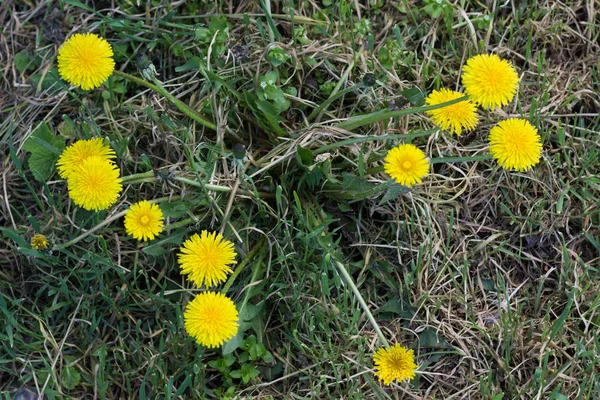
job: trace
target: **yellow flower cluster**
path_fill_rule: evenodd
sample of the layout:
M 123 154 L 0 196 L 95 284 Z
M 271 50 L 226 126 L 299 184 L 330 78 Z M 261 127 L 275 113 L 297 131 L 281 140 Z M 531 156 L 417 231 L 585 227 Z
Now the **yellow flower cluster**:
M 445 88 L 433 91 L 426 99 L 427 109 L 426 113 L 441 129 L 457 135 L 474 130 L 479 123 L 477 108 L 492 109 L 508 105 L 517 93 L 519 78 L 515 68 L 507 61 L 495 55 L 481 54 L 468 59 L 463 69 L 462 80 L 465 94 Z M 75 204 L 87 210 L 99 211 L 107 209 L 116 203 L 123 189 L 119 169 L 115 163 L 116 154 L 101 138 L 80 140 L 67 147 L 57 161 L 58 174 L 67 181 L 69 195 Z M 94 34 L 73 34 L 60 48 L 58 54 L 58 70 L 64 80 L 83 90 L 98 88 L 112 75 L 115 66 L 112 47 L 106 40 Z M 198 286 L 209 289 L 224 282 L 237 262 L 234 244 L 218 233 L 205 231 L 195 234 L 183 243 L 177 256 L 181 274 Z M 239 327 L 239 316 L 234 302 L 222 293 L 206 291 L 199 294 L 187 304 L 184 314 L 184 327 L 198 344 L 211 348 L 219 347 L 236 335 Z M 512 118 L 501 122 L 490 131 L 489 138 L 491 154 L 503 168 L 525 172 L 540 161 L 542 145 L 536 128 L 527 120 Z M 408 187 L 422 182 L 429 172 L 430 161 L 422 150 L 411 144 L 402 144 L 389 151 L 384 161 L 384 171 L 399 183 Z M 398 344 L 381 348 L 373 356 L 376 374 L 384 384 L 414 378 L 418 367 L 414 359 L 414 352 Z M 158 205 L 146 200 L 132 204 L 125 214 L 124 225 L 126 233 L 135 239 L 143 241 L 154 240 L 164 229 L 164 215 Z M 35 234 L 30 242 L 33 249 L 44 250 L 49 246 L 45 235 Z
M 122 181 L 118 167 L 114 164 L 115 152 L 100 138 L 86 140 L 80 140 L 67 147 L 62 153 L 56 164 L 60 177 L 67 179 L 69 196 L 75 204 L 87 210 L 99 211 L 107 209 L 116 202 L 122 190 Z M 145 200 L 131 206 L 125 216 L 125 227 L 127 234 L 131 235 L 136 239 L 144 241 L 152 240 L 162 231 L 164 218 L 161 210 L 157 205 Z
M 114 204 L 122 191 L 122 181 L 118 167 L 114 163 L 115 153 L 101 138 L 87 140 L 79 140 L 64 150 L 57 163 L 59 175 L 68 181 L 69 196 L 75 204 L 87 210 L 105 210 Z M 96 34 L 73 34 L 60 48 L 58 54 L 58 70 L 62 78 L 71 84 L 85 90 L 93 89 L 102 85 L 114 71 L 113 51 L 109 43 Z M 202 231 L 200 235 L 194 234 L 184 243 L 178 256 L 181 272 L 197 285 L 209 288 L 225 281 L 227 275 L 232 273 L 230 265 L 236 264 L 236 254 L 233 244 L 215 232 Z M 208 347 L 217 347 L 236 335 L 239 323 L 237 310 L 232 300 L 217 292 L 203 292 L 187 305 L 184 315 L 186 330 L 198 343 Z M 154 240 L 164 229 L 164 216 L 159 206 L 145 199 L 132 205 L 125 214 L 124 225 L 127 234 L 141 241 Z M 32 248 L 41 249 L 47 248 L 47 239 L 36 236 L 31 240 Z
M 224 238 L 221 234 L 204 230 L 199 234 L 195 234 L 182 244 L 178 258 L 182 274 L 187 275 L 190 280 L 198 286 L 213 287 L 226 280 L 226 276 L 233 272 L 229 266 L 237 263 L 235 250 L 232 242 Z M 197 343 L 211 348 L 218 347 L 235 336 L 239 326 L 237 310 L 232 300 L 222 294 L 213 292 L 203 292 L 195 297 L 187 306 L 184 314 L 185 328 L 189 335 L 194 337 Z
M 113 160 L 115 156 L 114 151 L 100 138 L 86 140 L 80 140 L 67 147 L 62 153 L 57 162 L 57 166 L 60 176 L 67 179 L 67 183 L 69 195 L 75 204 L 87 210 L 99 211 L 107 209 L 116 202 L 122 190 L 120 172 Z
M 464 97 L 462 93 L 443 88 L 432 92 L 425 101 L 429 107 L 455 101 L 449 105 L 428 109 L 426 113 L 436 125 L 452 134 L 461 135 L 463 131 L 470 132 L 478 126 L 477 105 L 489 110 L 511 103 L 516 94 L 519 82 L 518 74 L 511 64 L 496 55 L 481 54 L 470 58 L 463 69 L 462 81 L 469 99 L 459 100 Z M 512 118 L 501 122 L 490 131 L 489 140 L 490 145 L 489 150 L 493 158 L 497 160 L 500 166 L 508 170 L 527 171 L 539 162 L 541 158 L 542 143 L 536 129 L 528 120 Z M 389 151 L 384 162 L 384 170 L 400 184 L 408 187 L 421 182 L 428 172 L 428 161 L 424 153 L 413 145 L 403 144 Z

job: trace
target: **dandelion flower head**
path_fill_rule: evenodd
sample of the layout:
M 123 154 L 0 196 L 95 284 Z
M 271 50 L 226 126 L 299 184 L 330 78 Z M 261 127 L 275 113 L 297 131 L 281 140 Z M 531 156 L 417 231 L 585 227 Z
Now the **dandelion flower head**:
M 466 100 L 454 104 L 426 112 L 431 117 L 432 121 L 442 129 L 447 130 L 460 136 L 463 130 L 470 131 L 474 129 L 478 123 L 477 110 L 475 104 L 468 100 Z M 435 105 L 443 103 L 465 96 L 458 92 L 447 89 L 435 90 L 426 98 L 426 105 Z
M 115 63 L 113 59 L 113 51 L 111 45 L 104 39 L 92 33 L 85 34 L 74 34 L 62 45 L 58 52 L 58 71 L 62 78 L 71 84 L 85 90 L 90 90 L 99 87 L 107 80 L 114 70 Z
M 375 374 L 385 385 L 390 385 L 396 379 L 400 381 L 407 379 L 414 379 L 416 371 L 418 367 L 414 360 L 414 354 L 413 350 L 408 350 L 399 344 L 386 348 L 381 348 L 374 354 Z
M 238 312 L 233 301 L 221 293 L 209 292 L 205 292 L 198 295 L 188 304 L 184 313 L 184 326 L 188 334 L 194 338 L 198 344 L 211 348 L 220 346 L 225 342 L 234 337 L 237 333 L 239 324 L 238 319 Z
M 541 140 L 536 128 L 527 120 L 515 118 L 512 118 L 502 121 L 490 130 L 489 139 L 490 145 L 489 150 L 491 154 L 503 168 L 509 170 L 526 171 L 530 169 L 540 161 L 542 145 Z
M 45 250 L 48 246 L 48 240 L 46 236 L 42 234 L 34 234 L 31 240 L 31 246 L 36 250 Z
M 411 144 L 402 144 L 390 150 L 387 155 L 384 161 L 384 171 L 388 174 L 400 184 L 409 187 L 416 183 L 420 183 L 424 177 L 428 174 L 429 168 L 429 161 L 423 152 L 415 146 Z
M 196 234 L 192 235 L 188 240 L 184 242 L 181 251 L 178 255 L 178 259 L 181 269 L 181 273 L 188 275 L 189 279 L 199 286 L 206 285 L 206 287 L 211 287 L 226 280 L 226 275 L 232 272 L 229 264 L 236 264 L 236 254 L 233 243 L 225 238 L 221 235 L 215 232 L 210 233 L 204 229 L 200 235 Z
M 489 55 L 484 54 L 473 57 L 467 60 L 466 64 L 463 68 L 462 79 L 465 91 L 473 102 L 487 109 L 502 107 L 510 103 L 515 96 L 518 86 L 519 78 L 517 72 L 510 62 L 502 59 L 494 54 Z
M 111 161 L 115 156 L 115 152 L 109 146 L 105 144 L 103 138 L 93 138 L 95 139 L 83 140 L 79 140 L 69 146 L 64 150 L 56 163 L 60 177 L 68 179 L 71 173 L 77 169 L 86 158 L 93 156 L 97 156 L 103 159 Z
M 93 156 L 85 159 L 77 169 L 70 174 L 68 181 L 68 187 L 69 195 L 75 204 L 87 210 L 91 210 L 98 211 L 107 209 L 116 202 L 122 189 L 122 181 L 119 176 L 120 172 L 116 166 L 107 160 L 97 156 Z
M 124 225 L 127 233 L 136 239 L 144 241 L 153 240 L 156 236 L 162 232 L 164 224 L 164 216 L 159 206 L 146 200 L 131 205 L 125 216 Z

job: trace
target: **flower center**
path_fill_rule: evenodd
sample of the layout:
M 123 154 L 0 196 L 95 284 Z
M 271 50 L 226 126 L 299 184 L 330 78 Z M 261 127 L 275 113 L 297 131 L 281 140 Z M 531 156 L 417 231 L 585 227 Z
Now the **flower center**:
M 402 163 L 402 166 L 405 170 L 409 170 L 412 166 L 412 162 L 411 162 L 407 160 Z
M 506 146 L 509 151 L 514 152 L 519 152 L 521 149 L 521 141 L 518 135 L 513 134 L 508 137 L 507 144 Z
M 214 308 L 208 308 L 204 310 L 204 315 L 202 316 L 203 322 L 210 326 L 214 327 L 215 324 L 218 323 L 219 319 L 219 314 L 218 310 L 213 307 Z
M 150 218 L 146 215 L 142 215 L 140 219 L 140 224 L 144 225 L 145 226 L 146 224 L 147 226 L 150 221 Z
M 404 369 L 406 367 L 406 363 L 403 357 L 398 355 L 395 355 L 390 361 L 392 368 L 394 368 L 396 371 Z

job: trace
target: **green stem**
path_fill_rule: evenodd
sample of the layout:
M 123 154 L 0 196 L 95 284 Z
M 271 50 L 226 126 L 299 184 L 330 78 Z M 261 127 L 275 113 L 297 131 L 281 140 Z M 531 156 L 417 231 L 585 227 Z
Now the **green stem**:
M 155 178 L 155 172 L 153 171 L 147 171 L 149 172 L 140 173 L 124 176 L 120 179 L 122 179 L 122 183 L 129 183 L 129 180 L 130 181 L 147 178 Z
M 337 142 L 331 144 L 314 150 L 313 153 L 316 155 L 324 153 L 332 149 L 348 145 L 370 141 L 384 141 L 398 139 L 411 139 L 419 137 L 427 136 L 433 133 L 438 130 L 437 128 L 430 130 L 416 133 L 408 134 L 387 135 L 383 136 L 366 136 L 357 138 L 353 138 L 344 140 Z
M 165 226 L 164 229 L 168 231 L 179 228 L 180 227 L 185 226 L 198 220 L 198 218 L 194 217 L 193 218 L 189 218 L 179 221 L 175 223 L 171 224 Z
M 232 188 L 228 187 L 221 186 L 209 184 L 204 184 L 193 180 L 178 176 L 175 177 L 171 179 L 193 186 L 207 189 L 208 190 L 224 192 L 231 192 Z
M 357 299 L 360 305 L 384 346 L 388 348 L 388 343 L 376 320 L 375 319 L 368 306 L 350 275 L 344 265 L 336 259 L 334 255 L 328 251 L 329 247 L 324 244 L 321 239 L 317 239 L 320 246 L 330 257 L 345 281 L 350 288 Z M 310 210 L 306 210 L 311 214 L 312 214 Z
M 458 103 L 463 101 L 468 100 L 468 96 L 464 96 L 447 102 L 429 106 L 424 106 L 392 111 L 380 111 L 364 115 L 362 115 L 351 118 L 336 125 L 337 128 L 352 130 L 365 125 L 384 120 L 396 117 L 429 111 L 441 108 Z
M 116 75 L 146 87 L 164 96 L 182 112 L 187 116 L 204 126 L 208 128 L 216 131 L 216 125 L 213 123 L 207 120 L 187 105 L 175 97 L 163 87 L 161 82 L 154 78 L 153 79 L 154 84 L 150 83 L 145 80 L 126 73 L 121 71 L 115 71 L 115 75 Z
M 450 157 L 434 158 L 430 159 L 430 164 L 447 163 L 458 163 L 462 162 L 483 161 L 490 160 L 493 158 L 489 153 L 484 155 L 471 156 L 463 157 Z
M 384 347 L 388 347 L 388 343 L 383 333 L 377 323 L 374 317 L 365 301 L 360 292 L 354 283 L 352 278 L 342 263 L 334 259 L 333 258 L 334 263 L 340 272 L 346 282 L 350 287 L 370 322 L 380 339 Z
M 450 157 L 434 158 L 430 159 L 430 164 L 449 163 L 471 162 L 476 161 L 484 161 L 492 159 L 492 155 L 477 155 L 479 156 L 456 157 Z M 365 173 L 369 175 L 384 171 L 384 167 L 385 166 L 381 165 L 373 168 L 366 169 Z M 382 157 L 373 161 L 379 161 L 383 159 L 383 155 Z
M 122 177 L 122 184 L 146 183 L 150 183 L 159 181 L 154 171 L 148 171 L 148 172 L 129 175 Z M 207 190 L 223 192 L 231 192 L 232 188 L 223 186 L 208 184 L 204 184 L 197 181 L 186 178 L 182 176 L 175 176 L 170 178 L 170 179 L 184 183 L 193 186 L 203 188 Z
M 83 233 L 71 240 L 55 247 L 59 250 L 64 249 L 78 242 L 100 229 L 108 225 L 114 221 L 121 218 L 126 214 L 128 210 L 124 210 L 114 215 L 95 226 L 89 230 Z M 168 196 L 170 197 L 165 197 L 149 200 L 149 202 L 157 204 L 163 202 L 172 200 L 176 200 L 180 199 L 180 196 Z
M 324 102 L 319 106 L 313 110 L 307 119 L 310 122 L 335 100 L 357 89 L 360 85 L 353 85 L 336 93 L 332 93 L 330 97 Z
M 234 272 L 229 278 L 220 293 L 226 294 L 233 284 L 236 278 L 241 272 L 243 269 L 255 256 L 264 246 L 266 243 L 266 239 L 264 236 L 254 247 L 247 255 L 241 263 L 237 267 Z
M 263 0 L 263 7 L 267 21 L 268 31 L 270 42 L 271 43 L 275 42 L 274 26 L 274 22 L 271 15 L 271 4 L 270 0 Z

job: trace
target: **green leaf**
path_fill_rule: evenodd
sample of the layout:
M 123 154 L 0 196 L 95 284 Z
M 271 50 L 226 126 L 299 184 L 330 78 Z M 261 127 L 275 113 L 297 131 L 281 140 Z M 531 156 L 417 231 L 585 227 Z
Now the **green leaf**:
M 409 88 L 400 92 L 400 95 L 404 96 L 412 105 L 417 106 L 421 106 L 425 103 L 425 99 L 420 89 L 416 88 Z
M 78 7 L 83 9 L 89 12 L 94 13 L 95 13 L 101 16 L 101 14 L 97 12 L 92 8 L 88 6 L 77 0 L 64 0 L 64 3 Z
M 273 356 L 270 352 L 266 351 L 266 352 L 262 357 L 263 362 L 268 363 L 270 363 L 274 361 L 274 357 Z
M 242 382 L 247 383 L 251 380 L 257 377 L 260 373 L 260 371 L 252 364 L 247 363 L 249 364 L 243 364 L 241 370 L 239 370 L 241 374 Z M 234 373 L 238 371 L 233 371 L 231 375 L 235 378 Z
M 8 237 L 9 238 L 16 243 L 19 247 L 24 248 L 26 248 L 30 245 L 24 237 L 24 232 L 20 232 L 15 230 L 10 230 L 6 228 L 0 227 L 0 232 L 2 232 L 4 236 Z
M 41 91 L 48 91 L 53 94 L 61 90 L 62 90 L 62 84 L 60 84 L 61 80 L 60 76 L 58 72 L 57 68 L 52 68 L 46 73 L 38 73 L 33 75 L 32 74 L 30 78 L 36 88 L 39 87 Z
M 379 203 L 381 205 L 389 201 L 394 200 L 404 193 L 408 193 L 409 189 L 404 186 L 395 184 L 394 184 L 389 187 Z
M 174 201 L 176 202 L 164 203 L 160 204 L 160 208 L 163 213 L 165 217 L 175 218 L 179 218 L 186 214 L 186 212 L 190 211 L 193 207 L 190 203 L 183 201 Z
M 308 168 L 312 166 L 314 162 L 315 156 L 312 151 L 308 149 L 301 146 L 297 146 L 297 148 L 296 157 L 299 164 L 303 167 Z
M 443 337 L 438 336 L 435 330 L 430 328 L 427 328 L 418 334 L 419 340 L 419 347 L 446 349 L 452 349 L 452 347 L 447 343 Z
M 261 309 L 261 307 L 258 307 L 252 304 L 247 303 L 240 309 L 239 314 L 239 316 L 240 320 L 245 321 L 251 321 L 257 316 Z
M 222 346 L 222 355 L 225 356 L 232 353 L 242 345 L 243 341 L 243 333 L 244 333 L 242 329 L 238 328 L 238 331 L 236 335 Z
M 281 65 L 287 61 L 290 57 L 289 53 L 288 55 L 282 48 L 276 47 L 270 50 L 268 54 L 269 60 L 271 64 L 275 67 L 277 67 Z
M 45 121 L 43 122 L 22 147 L 31 154 L 28 160 L 28 166 L 37 181 L 43 182 L 48 180 L 54 171 L 56 162 L 65 147 L 64 138 L 54 135 Z
M 392 184 L 392 181 L 382 184 L 375 184 L 348 173 L 343 173 L 343 182 L 334 184 L 330 183 L 326 184 L 322 192 L 327 193 L 334 197 L 339 199 L 356 200 L 361 200 L 378 193 L 386 190 L 388 186 Z
M 177 72 L 184 72 L 192 70 L 194 71 L 198 71 L 200 67 L 200 59 L 196 56 L 194 56 L 184 64 L 180 66 L 175 68 L 176 73 Z
M 63 387 L 69 390 L 73 389 L 80 383 L 81 379 L 81 375 L 74 366 L 67 366 L 63 368 L 61 376 L 62 376 L 62 383 Z
M 22 73 L 26 71 L 35 67 L 34 60 L 29 53 L 25 51 L 21 51 L 15 55 L 14 60 L 14 65 L 18 72 Z
M 168 250 L 162 245 L 169 244 L 175 244 L 180 245 L 183 241 L 183 237 L 186 232 L 186 228 L 182 228 L 178 230 L 169 234 L 166 238 L 159 240 L 155 240 L 151 242 L 148 246 L 144 247 L 143 252 L 152 256 L 156 257 L 165 254 Z
M 414 317 L 416 310 L 412 305 L 408 304 L 400 299 L 396 297 L 391 299 L 377 310 L 378 313 L 385 312 L 389 312 L 397 314 L 401 317 L 406 319 L 410 319 Z

